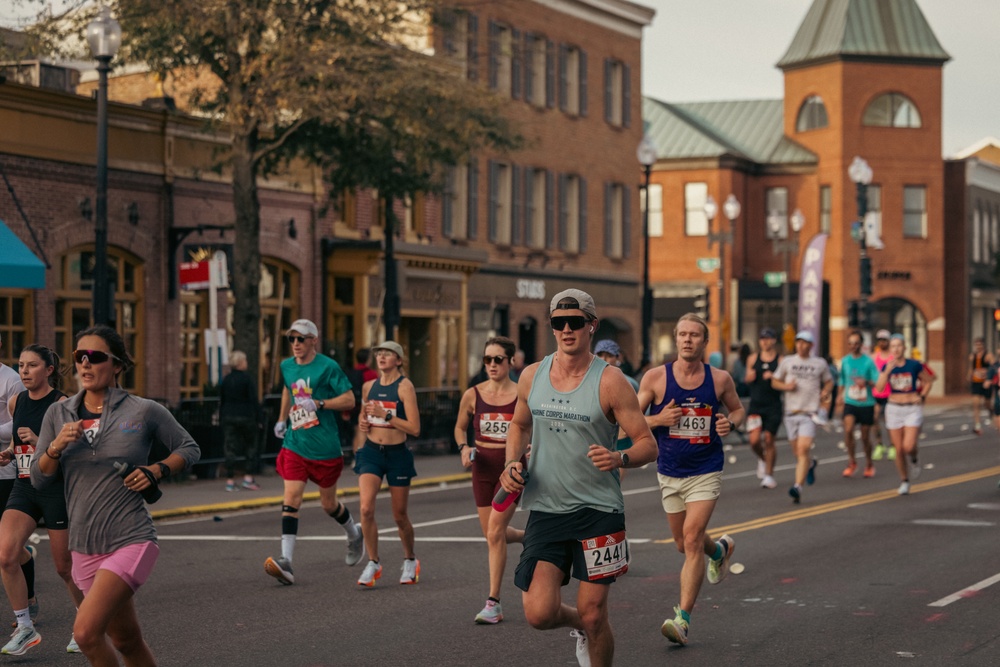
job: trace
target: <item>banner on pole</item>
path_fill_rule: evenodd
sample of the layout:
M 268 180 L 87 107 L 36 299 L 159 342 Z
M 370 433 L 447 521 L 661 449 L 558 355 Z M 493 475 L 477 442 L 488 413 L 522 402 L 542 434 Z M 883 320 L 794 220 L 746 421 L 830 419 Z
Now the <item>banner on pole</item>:
M 825 252 L 825 247 L 828 237 L 824 232 L 813 237 L 803 255 L 800 276 L 798 312 L 798 331 L 808 331 L 813 335 L 815 342 L 812 348 L 812 355 L 816 356 L 822 348 L 821 333 L 821 325 L 823 297 L 823 271 Z

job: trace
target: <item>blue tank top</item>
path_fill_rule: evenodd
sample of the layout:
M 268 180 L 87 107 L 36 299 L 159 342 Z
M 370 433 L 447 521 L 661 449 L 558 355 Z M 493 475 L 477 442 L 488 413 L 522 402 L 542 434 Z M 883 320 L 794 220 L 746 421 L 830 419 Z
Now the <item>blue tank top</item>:
M 889 375 L 887 385 L 890 389 L 892 394 L 901 394 L 914 393 L 918 391 L 917 382 L 918 378 L 924 367 L 922 363 L 912 359 L 906 359 L 903 366 L 893 368 Z
M 705 379 L 699 387 L 690 391 L 679 386 L 673 376 L 673 363 L 667 363 L 666 367 L 666 385 L 663 401 L 650 407 L 650 414 L 659 414 L 672 399 L 683 411 L 681 421 L 673 427 L 657 427 L 652 430 L 658 444 L 657 470 L 661 474 L 671 477 L 683 478 L 722 471 L 724 462 L 722 442 L 715 429 L 715 416 L 719 411 L 719 403 L 710 365 L 704 364 Z
M 398 393 L 399 386 L 404 376 L 400 375 L 395 381 L 388 385 L 382 385 L 380 378 L 375 380 L 369 390 L 367 400 L 376 402 L 384 409 L 392 414 L 394 418 L 407 419 L 405 409 Z M 380 418 L 368 415 L 368 421 L 373 428 L 393 428 L 391 424 Z

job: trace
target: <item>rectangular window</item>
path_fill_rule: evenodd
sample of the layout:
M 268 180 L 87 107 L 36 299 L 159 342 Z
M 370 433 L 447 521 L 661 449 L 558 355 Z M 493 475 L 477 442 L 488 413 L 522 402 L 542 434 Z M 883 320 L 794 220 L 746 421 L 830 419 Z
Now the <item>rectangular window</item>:
M 984 236 L 986 231 L 981 214 L 980 207 L 981 205 L 978 201 L 976 206 L 973 211 L 973 219 L 972 230 L 973 234 L 972 241 L 972 258 L 973 262 L 982 262 L 986 261 L 987 253 L 981 238 Z
M 765 192 L 766 206 L 767 239 L 787 239 L 789 230 L 788 207 L 788 191 L 786 187 L 767 188 Z
M 500 245 L 511 245 L 512 217 L 512 168 L 509 164 L 490 161 L 489 166 L 489 217 L 488 222 L 489 240 Z
M 562 250 L 569 254 L 578 254 L 580 250 L 580 203 L 581 199 L 580 182 L 580 176 L 573 174 L 564 174 L 560 176 L 559 195 L 559 237 Z
M 662 186 L 658 184 L 649 184 L 648 196 L 645 188 L 640 190 L 640 199 L 641 211 L 645 216 L 648 202 L 648 231 L 649 237 L 663 237 Z
M 832 191 L 831 186 L 826 185 L 820 187 L 820 229 L 821 233 L 830 233 L 832 229 Z
M 473 81 L 479 81 L 479 64 L 478 17 L 474 14 L 470 13 L 467 18 L 466 29 L 467 36 L 466 47 L 466 75 L 468 80 Z
M 866 221 L 872 221 L 877 237 L 881 239 L 883 235 L 882 226 L 882 185 L 871 184 L 867 187 L 866 194 L 867 206 Z
M 576 46 L 560 45 L 559 50 L 559 106 L 562 111 L 575 115 L 585 115 L 586 67 L 586 54 Z
M 20 350 L 30 342 L 28 327 L 33 318 L 30 293 L 19 294 L 22 290 L 12 290 L 0 295 L 0 339 L 4 343 L 0 349 L 0 362 L 13 368 L 17 368 Z
M 924 186 L 904 186 L 904 193 L 903 238 L 926 238 L 927 230 L 926 190 Z
M 612 125 L 623 127 L 630 127 L 631 95 L 630 66 L 616 59 L 605 59 L 605 121 Z
M 496 23 L 490 21 L 489 32 L 489 85 L 494 90 L 502 92 L 512 91 L 513 53 L 513 32 L 510 27 Z
M 524 91 L 525 101 L 540 107 L 546 106 L 546 42 L 544 38 L 533 34 L 526 34 L 523 54 L 524 68 Z
M 606 183 L 605 188 L 605 255 L 613 259 L 621 259 L 629 257 L 631 241 L 629 219 L 630 215 L 629 211 L 630 203 L 626 187 L 620 183 Z
M 685 236 L 707 236 L 709 231 L 707 217 L 704 210 L 707 197 L 707 183 L 701 182 L 685 184 Z
M 542 249 L 546 247 L 548 234 L 546 216 L 548 207 L 547 196 L 547 171 L 543 169 L 525 169 L 527 202 L 526 211 L 526 227 L 528 231 L 526 241 L 527 246 L 534 249 Z
M 357 198 L 356 191 L 352 189 L 344 189 L 339 194 L 336 201 L 336 208 L 341 221 L 345 226 L 351 229 L 357 229 Z

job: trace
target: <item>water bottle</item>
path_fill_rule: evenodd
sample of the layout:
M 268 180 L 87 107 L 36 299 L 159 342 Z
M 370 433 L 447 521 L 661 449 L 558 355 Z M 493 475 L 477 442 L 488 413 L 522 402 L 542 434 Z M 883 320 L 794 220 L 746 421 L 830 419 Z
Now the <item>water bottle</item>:
M 143 497 L 148 504 L 152 504 L 158 501 L 162 496 L 162 492 L 155 480 L 152 485 L 146 488 L 140 492 Z M 138 469 L 131 463 L 121 461 L 113 463 L 113 466 L 123 480 Z
M 505 511 L 516 501 L 521 494 L 521 491 L 509 493 L 501 487 L 497 492 L 492 502 L 493 509 L 499 512 Z M 530 475 L 527 470 L 520 470 L 520 475 L 526 485 Z

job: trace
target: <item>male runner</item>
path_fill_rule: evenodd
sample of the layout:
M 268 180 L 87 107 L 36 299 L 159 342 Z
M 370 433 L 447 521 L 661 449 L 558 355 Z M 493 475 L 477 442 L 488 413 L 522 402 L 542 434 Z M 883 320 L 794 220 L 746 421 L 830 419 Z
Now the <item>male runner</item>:
M 981 420 L 981 415 L 983 408 L 988 406 L 988 400 L 990 396 L 990 389 L 987 383 L 987 372 L 993 361 L 993 357 L 985 350 L 985 341 L 981 336 L 973 341 L 973 352 L 969 356 L 970 371 L 968 377 L 970 384 L 970 392 L 973 398 L 972 402 L 973 412 L 973 432 L 978 435 L 982 433 Z
M 888 432 L 885 428 L 885 422 L 884 413 L 890 391 L 888 387 L 881 391 L 873 390 L 872 394 L 875 401 L 875 438 L 876 444 L 873 451 L 872 460 L 879 461 L 888 456 L 889 460 L 895 460 L 895 449 L 889 441 Z M 892 358 L 889 349 L 889 345 L 891 333 L 886 329 L 881 329 L 876 332 L 876 339 L 874 351 L 872 357 L 877 369 L 881 372 L 885 366 Z M 883 440 L 883 431 L 886 435 Z M 883 443 L 888 443 L 888 447 Z
M 284 481 L 282 514 L 281 555 L 277 560 L 267 557 L 264 567 L 266 572 L 285 585 L 294 584 L 292 562 L 298 529 L 298 515 L 307 481 L 312 480 L 320 487 L 320 498 L 323 509 L 343 527 L 349 539 L 345 560 L 348 565 L 355 565 L 362 556 L 363 540 L 362 531 L 354 521 L 347 507 L 338 500 L 336 486 L 343 468 L 343 457 L 337 423 L 337 411 L 351 410 L 355 402 L 350 381 L 336 361 L 316 351 L 318 340 L 318 328 L 312 321 L 301 319 L 294 322 L 287 332 L 293 355 L 280 364 L 284 384 L 275 435 L 284 439 L 277 461 L 277 471 Z
M 796 505 L 800 502 L 803 483 L 811 485 L 815 480 L 815 469 L 818 462 L 811 454 L 819 409 L 823 407 L 828 410 L 833 381 L 827 362 L 820 357 L 809 356 L 815 340 L 810 331 L 800 331 L 796 334 L 795 347 L 796 354 L 783 358 L 772 380 L 772 387 L 785 393 L 784 424 L 793 452 L 797 458 L 795 482 L 788 492 Z
M 765 328 L 760 331 L 758 352 L 748 357 L 745 382 L 750 386 L 750 402 L 746 424 L 746 430 L 749 434 L 750 446 L 758 457 L 757 476 L 761 481 L 762 488 L 773 489 L 777 485 L 773 475 L 776 459 L 775 438 L 782 421 L 782 393 L 771 386 L 771 379 L 781 360 L 781 356 L 777 352 L 775 331 L 770 328 Z
M 855 449 L 854 426 L 860 424 L 862 444 L 866 460 L 864 477 L 869 478 L 875 476 L 875 470 L 872 460 L 871 428 L 874 423 L 875 401 L 872 395 L 872 389 L 877 381 L 879 372 L 871 358 L 861 352 L 863 338 L 859 331 L 853 330 L 848 337 L 849 354 L 843 358 L 839 373 L 839 383 L 843 388 L 837 399 L 838 406 L 843 406 L 843 421 L 845 437 L 845 444 L 849 459 L 848 465 L 843 472 L 843 477 L 852 477 L 857 468 Z
M 641 379 L 639 399 L 641 409 L 650 408 L 647 424 L 652 428 L 658 443 L 657 469 L 662 502 L 677 549 L 686 556 L 680 578 L 680 603 L 674 608 L 675 618 L 664 621 L 660 630 L 670 641 L 682 645 L 687 643 L 691 613 L 705 576 L 705 555 L 709 556 L 707 577 L 710 584 L 718 584 L 728 574 L 728 562 L 735 549 L 734 539 L 725 534 L 716 542 L 707 533 L 707 526 L 721 492 L 721 481 L 724 462 L 722 438 L 742 422 L 745 412 L 730 374 L 703 362 L 709 336 L 707 324 L 697 315 L 689 313 L 680 318 L 674 332 L 678 357 L 677 361 L 651 369 Z M 719 410 L 724 406 L 728 416 Z
M 592 337 L 599 324 L 593 297 L 578 289 L 568 289 L 555 295 L 550 304 L 550 318 L 557 351 L 524 369 L 518 384 L 518 400 L 508 434 L 505 467 L 499 481 L 508 494 L 524 489 L 523 504 L 530 512 L 524 534 L 523 551 L 515 573 L 515 584 L 522 590 L 525 619 L 537 630 L 572 626 L 580 665 L 612 665 L 615 646 L 608 611 L 609 584 L 628 570 L 624 507 L 618 472 L 620 468 L 641 466 L 656 459 L 656 446 L 639 407 L 636 395 L 621 373 L 590 353 Z M 575 607 L 562 602 L 561 586 L 568 584 L 571 576 L 579 581 Z M 620 426 L 634 442 L 626 453 L 614 449 Z M 528 466 L 530 479 L 524 480 L 521 460 L 530 441 L 532 448 Z

